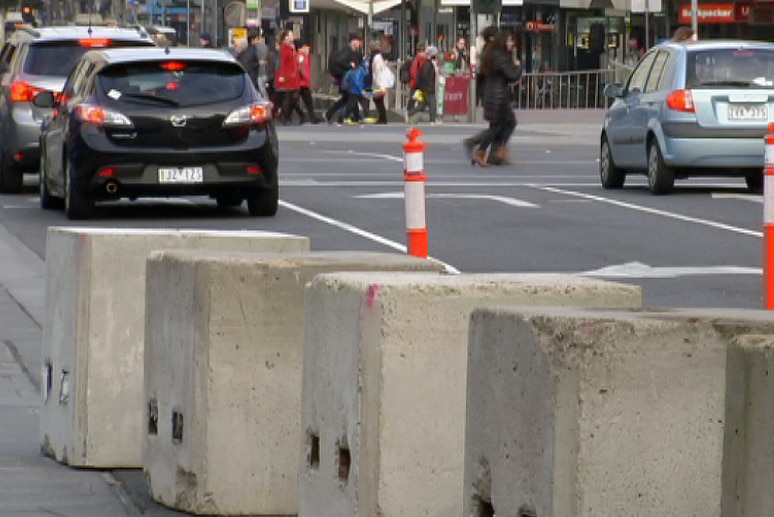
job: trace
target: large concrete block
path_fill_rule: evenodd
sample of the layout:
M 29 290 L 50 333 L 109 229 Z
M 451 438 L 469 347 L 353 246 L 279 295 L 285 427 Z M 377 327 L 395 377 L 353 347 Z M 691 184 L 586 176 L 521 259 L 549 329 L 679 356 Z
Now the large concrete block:
M 226 515 L 245 514 L 296 515 L 298 506 L 301 376 L 304 345 L 304 288 L 317 274 L 335 271 L 442 271 L 441 265 L 399 254 L 340 252 L 275 255 L 246 255 L 178 252 L 160 252 L 149 258 L 148 273 L 145 394 L 148 407 L 144 462 L 154 500 L 171 507 L 193 513 Z M 157 284 L 168 286 L 164 291 L 152 289 Z M 345 320 L 334 324 L 347 325 Z M 363 273 L 367 277 L 378 273 Z
M 736 368 L 728 358 L 736 336 L 749 333 L 774 333 L 774 320 L 763 311 L 682 311 L 678 310 L 610 312 L 574 309 L 517 307 L 476 310 L 471 318 L 465 455 L 464 516 L 469 517 L 500 515 L 550 517 L 568 517 L 737 516 L 742 514 L 721 509 L 722 492 L 735 489 L 723 480 L 724 463 L 734 463 L 742 449 L 732 436 L 742 420 L 733 400 L 739 387 L 727 383 L 727 370 Z M 761 511 L 743 515 L 769 515 L 770 507 L 756 506 Z
M 262 252 L 293 252 L 309 250 L 309 238 L 265 232 L 231 232 L 135 229 L 50 228 L 47 237 L 46 260 L 46 314 L 43 331 L 44 399 L 40 417 L 40 433 L 43 451 L 65 464 L 86 467 L 141 467 L 144 414 L 143 379 L 143 345 L 145 326 L 145 273 L 147 256 L 151 251 L 166 248 L 223 249 Z M 162 292 L 167 286 L 159 284 L 153 287 Z
M 774 484 L 774 333 L 761 334 L 745 334 L 733 338 L 728 357 L 727 378 L 726 424 L 723 471 L 723 515 L 731 517 L 753 517 L 774 515 L 774 492 L 771 488 Z
M 475 275 L 445 276 L 380 274 L 378 275 L 351 274 L 319 275 L 306 291 L 307 323 L 302 402 L 302 461 L 300 469 L 300 517 L 399 516 L 449 517 L 462 515 L 463 458 L 468 330 L 471 310 L 482 305 L 507 303 L 639 307 L 643 298 L 638 287 L 559 275 Z

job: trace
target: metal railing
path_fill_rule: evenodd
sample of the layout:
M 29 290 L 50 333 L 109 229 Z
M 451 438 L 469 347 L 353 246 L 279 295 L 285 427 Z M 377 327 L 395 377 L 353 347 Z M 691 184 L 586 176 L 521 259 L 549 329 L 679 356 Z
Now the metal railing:
M 523 74 L 521 80 L 513 86 L 514 104 L 519 109 L 604 109 L 608 107 L 608 100 L 604 97 L 603 92 L 605 85 L 615 80 L 615 70 L 588 70 L 590 71 L 531 73 Z
M 563 109 L 606 109 L 611 102 L 603 96 L 605 84 L 615 82 L 624 83 L 630 71 L 629 67 L 613 66 L 608 69 L 566 72 L 523 73 L 521 80 L 512 86 L 513 106 L 517 109 L 535 109 L 540 110 Z M 409 93 L 409 88 L 397 81 L 399 63 L 389 63 L 396 76 L 396 83 L 394 88 L 388 92 L 386 106 L 390 109 L 402 111 L 407 104 Z M 317 91 L 315 97 L 324 105 L 338 97 L 338 88 L 327 84 L 323 89 Z M 470 99 L 471 106 L 475 104 L 474 100 Z

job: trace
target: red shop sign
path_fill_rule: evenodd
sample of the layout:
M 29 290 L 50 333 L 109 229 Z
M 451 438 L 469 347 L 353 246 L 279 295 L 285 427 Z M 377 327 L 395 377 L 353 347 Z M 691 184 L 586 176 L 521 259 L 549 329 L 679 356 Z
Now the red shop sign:
M 699 23 L 733 23 L 736 21 L 735 16 L 735 7 L 733 3 L 727 4 L 702 4 L 698 6 L 697 18 Z M 679 24 L 689 24 L 692 20 L 692 12 L 690 4 L 684 4 L 680 6 L 679 15 Z
M 738 22 L 748 23 L 750 20 L 750 12 L 752 4 L 751 2 L 736 2 L 735 5 L 735 21 Z
M 470 76 L 455 77 L 446 77 L 444 93 L 444 115 L 463 115 L 468 113 L 469 109 L 469 100 Z
M 555 24 L 552 24 L 540 21 L 528 21 L 525 23 L 526 31 L 529 32 L 553 32 L 555 29 Z

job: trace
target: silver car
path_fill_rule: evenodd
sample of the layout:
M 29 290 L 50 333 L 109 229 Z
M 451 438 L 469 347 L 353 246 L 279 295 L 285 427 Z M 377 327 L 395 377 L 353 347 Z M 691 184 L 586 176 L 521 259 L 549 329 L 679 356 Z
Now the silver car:
M 155 43 L 144 30 L 113 27 L 68 26 L 37 28 L 23 26 L 18 28 L 5 43 L 0 52 L 0 193 L 21 192 L 23 183 L 23 173 L 38 172 L 40 161 L 39 139 L 41 122 L 50 114 L 50 110 L 35 107 L 31 102 L 40 91 L 60 92 L 67 76 L 83 54 L 92 49 L 101 48 L 145 46 L 155 47 Z
M 602 186 L 607 189 L 622 189 L 628 172 L 647 174 L 649 189 L 655 194 L 666 194 L 673 190 L 675 180 L 696 176 L 743 176 L 750 191 L 760 192 L 762 188 L 765 149 L 764 140 L 770 117 L 774 116 L 774 44 L 749 41 L 710 40 L 694 42 L 666 42 L 651 49 L 637 64 L 625 85 L 608 84 L 604 94 L 613 100 L 604 122 L 600 142 L 600 175 Z

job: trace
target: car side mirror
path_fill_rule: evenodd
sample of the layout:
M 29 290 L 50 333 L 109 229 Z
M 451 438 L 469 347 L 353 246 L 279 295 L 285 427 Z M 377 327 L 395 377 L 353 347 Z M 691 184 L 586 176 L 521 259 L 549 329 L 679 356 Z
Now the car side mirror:
M 624 93 L 624 89 L 622 85 L 618 83 L 609 83 L 604 88 L 603 93 L 606 98 L 617 98 L 622 97 Z
M 34 97 L 32 102 L 34 106 L 41 108 L 51 108 L 55 106 L 55 100 L 54 93 L 49 91 L 44 91 L 39 93 Z

